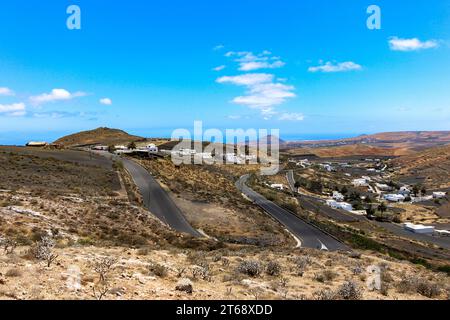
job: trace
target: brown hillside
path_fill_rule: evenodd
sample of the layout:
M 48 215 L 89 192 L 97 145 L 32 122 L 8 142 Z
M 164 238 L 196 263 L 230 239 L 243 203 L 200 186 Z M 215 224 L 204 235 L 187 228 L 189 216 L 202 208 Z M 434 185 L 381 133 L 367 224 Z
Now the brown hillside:
M 325 147 L 345 145 L 350 145 L 365 144 L 385 148 L 406 148 L 417 151 L 432 147 L 445 145 L 450 143 L 450 131 L 419 131 L 415 132 L 395 132 L 379 133 L 371 135 L 364 135 L 352 138 L 335 140 L 317 141 L 294 141 L 288 142 L 285 146 L 289 148 L 308 147 Z
M 122 144 L 127 143 L 133 141 L 138 141 L 143 139 L 142 137 L 131 135 L 122 130 L 106 128 L 98 128 L 98 129 L 87 131 L 81 132 L 63 137 L 54 142 L 55 144 L 62 145 L 66 147 L 82 146 L 87 145 L 101 144 L 105 145 L 118 144 Z
M 406 155 L 412 153 L 406 148 L 385 148 L 363 144 L 356 144 L 352 145 L 348 145 L 342 146 L 330 147 L 308 148 L 309 147 L 291 149 L 287 152 L 292 155 L 309 154 L 314 154 L 320 157 L 336 157 L 359 156 L 397 156 Z
M 445 146 L 432 148 L 413 155 L 406 156 L 393 160 L 393 165 L 401 167 L 400 176 L 409 177 L 419 176 L 424 178 L 424 182 L 427 186 L 435 188 L 450 188 L 450 145 Z

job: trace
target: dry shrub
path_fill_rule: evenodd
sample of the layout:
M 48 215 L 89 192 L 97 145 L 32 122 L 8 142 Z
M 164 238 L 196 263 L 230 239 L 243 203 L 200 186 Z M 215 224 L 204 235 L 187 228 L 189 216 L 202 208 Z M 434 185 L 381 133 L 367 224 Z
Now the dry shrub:
M 260 275 L 263 269 L 260 263 L 256 261 L 242 261 L 239 265 L 237 269 L 238 272 L 247 275 L 251 277 L 256 277 Z

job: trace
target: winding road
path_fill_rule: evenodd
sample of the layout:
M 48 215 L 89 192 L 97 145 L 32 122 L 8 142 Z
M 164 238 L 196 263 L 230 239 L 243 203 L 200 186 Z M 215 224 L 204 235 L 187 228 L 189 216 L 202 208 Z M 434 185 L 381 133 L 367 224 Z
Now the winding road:
M 245 175 L 236 182 L 236 187 L 246 196 L 268 213 L 272 217 L 278 221 L 283 225 L 296 237 L 301 241 L 301 246 L 303 247 L 326 250 L 332 251 L 343 250 L 348 251 L 351 249 L 345 245 L 316 227 L 308 223 L 292 213 L 280 207 L 274 203 L 268 200 L 247 186 L 246 183 L 248 181 L 249 175 Z
M 201 233 L 195 229 L 190 225 L 181 211 L 167 193 L 147 170 L 133 160 L 116 156 L 106 152 L 97 151 L 97 153 L 111 160 L 120 160 L 131 176 L 139 191 L 143 199 L 144 206 L 155 216 L 171 228 L 179 232 L 189 234 L 195 237 L 204 237 Z
M 190 225 L 181 211 L 176 205 L 167 193 L 147 170 L 132 160 L 121 158 L 125 168 L 131 175 L 142 196 L 145 207 L 158 218 L 174 230 L 192 235 L 196 237 L 201 237 L 204 235 L 201 234 Z

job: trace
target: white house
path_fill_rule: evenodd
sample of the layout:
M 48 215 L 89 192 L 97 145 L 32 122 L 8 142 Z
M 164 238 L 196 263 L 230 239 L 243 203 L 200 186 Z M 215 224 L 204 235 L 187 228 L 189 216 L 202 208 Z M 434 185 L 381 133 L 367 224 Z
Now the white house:
M 450 237 L 450 231 L 444 230 L 435 230 L 435 234 L 440 237 Z
M 410 223 L 404 223 L 404 228 L 409 231 L 420 234 L 433 234 L 435 231 L 435 227 L 431 226 L 417 225 Z
M 392 187 L 388 186 L 390 185 L 384 184 L 376 183 L 376 186 L 379 190 L 384 191 L 391 191 L 392 189 Z
M 225 156 L 226 163 L 230 164 L 230 163 L 234 164 L 238 164 L 242 163 L 241 159 L 235 154 L 233 153 L 226 153 Z
M 444 192 L 433 192 L 433 198 L 436 199 L 440 199 L 445 198 L 447 194 Z
M 404 196 L 400 194 L 387 194 L 383 196 L 384 199 L 391 202 L 401 202 L 405 200 L 405 196 Z
M 354 210 L 350 211 L 351 213 L 356 215 L 363 216 L 367 215 L 367 211 L 365 210 Z
M 340 208 L 347 211 L 353 211 L 353 206 L 349 203 L 344 202 L 340 202 L 339 205 Z
M 334 191 L 333 194 L 332 198 L 337 201 L 343 201 L 345 197 L 340 192 L 336 191 Z
M 404 186 L 400 188 L 399 193 L 400 194 L 405 196 L 409 196 L 411 194 L 411 190 L 406 186 Z
M 31 147 L 43 147 L 48 146 L 48 143 L 46 142 L 41 142 L 31 141 L 27 143 L 26 146 Z
M 98 146 L 94 146 L 93 145 L 92 150 L 104 151 L 106 151 L 110 148 L 108 146 L 100 145 L 96 145 Z
M 367 180 L 363 178 L 359 178 L 361 179 L 354 179 L 352 182 L 352 184 L 356 187 L 364 187 L 368 186 Z
M 433 196 L 429 195 L 431 196 L 414 197 L 411 197 L 413 203 L 417 203 L 422 202 L 429 201 L 433 199 Z
M 125 146 L 121 145 L 117 145 L 113 147 L 116 149 L 114 150 L 127 150 L 129 149 Z
M 330 199 L 326 201 L 326 204 L 331 207 L 335 209 L 342 209 L 348 211 L 352 211 L 353 209 L 352 205 L 348 203 L 344 202 L 337 202 L 336 200 Z
M 281 190 L 281 191 L 284 190 L 284 186 L 281 184 L 271 184 L 270 186 L 271 188 Z
M 337 208 L 338 201 L 337 203 L 337 201 L 333 199 L 330 199 L 326 201 L 326 204 L 331 207 L 333 208 Z
M 151 153 L 158 153 L 158 151 L 159 151 L 157 146 L 154 144 L 150 144 L 146 146 L 146 149 Z

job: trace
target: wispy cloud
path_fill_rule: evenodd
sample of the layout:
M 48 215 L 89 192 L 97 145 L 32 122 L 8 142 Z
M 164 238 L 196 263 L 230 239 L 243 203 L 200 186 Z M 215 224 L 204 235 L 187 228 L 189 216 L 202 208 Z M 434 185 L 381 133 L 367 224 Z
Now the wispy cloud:
M 3 115 L 12 116 L 24 116 L 26 113 L 26 105 L 23 103 L 13 103 L 15 104 L 11 104 L 3 105 L 5 104 L 0 104 L 0 115 L 3 114 Z
M 301 113 L 282 113 L 278 119 L 278 120 L 283 121 L 303 121 L 304 119 L 304 115 Z
M 435 40 L 421 41 L 420 39 L 416 38 L 404 39 L 396 37 L 391 37 L 389 40 L 389 45 L 391 50 L 396 51 L 401 51 L 405 52 L 410 51 L 415 51 L 436 48 L 439 46 L 439 42 Z
M 0 87 L 0 96 L 13 96 L 15 95 L 14 91 L 9 88 L 5 87 Z
M 308 71 L 311 72 L 317 72 L 332 73 L 341 72 L 354 71 L 361 70 L 362 66 L 354 62 L 350 61 L 338 63 L 329 61 L 325 63 L 321 62 L 319 66 L 314 66 L 309 68 Z
M 31 97 L 30 98 L 31 103 L 37 105 L 50 102 L 60 101 L 71 100 L 78 97 L 82 97 L 87 95 L 86 93 L 82 92 L 78 92 L 72 93 L 65 89 L 54 89 L 49 93 L 44 93 L 40 95 Z
M 285 63 L 281 61 L 270 62 L 266 62 L 252 61 L 251 62 L 247 62 L 241 63 L 239 70 L 244 71 L 250 71 L 262 69 L 275 69 L 283 67 Z
M 232 51 L 226 53 L 225 56 L 229 58 L 234 57 L 235 61 L 239 63 L 239 71 L 253 71 L 263 69 L 275 69 L 284 67 L 285 63 L 278 57 L 272 56 L 272 52 L 266 50 L 261 53 L 255 54 L 249 51 L 236 52 Z
M 271 74 L 261 73 L 250 73 L 237 76 L 227 76 L 216 79 L 218 83 L 228 83 L 246 87 L 246 94 L 241 96 L 235 97 L 232 101 L 233 103 L 246 106 L 255 109 L 259 109 L 265 118 L 269 118 L 277 113 L 273 108 L 283 103 L 288 99 L 296 96 L 294 92 L 295 88 L 291 86 L 280 83 L 274 82 L 275 77 Z
M 274 77 L 272 74 L 260 73 L 248 73 L 250 74 L 246 74 L 235 76 L 225 76 L 221 77 L 216 80 L 219 83 L 230 83 L 236 85 L 252 86 L 258 84 L 265 83 L 273 81 Z
M 59 119 L 66 118 L 79 117 L 83 116 L 83 113 L 77 112 L 73 112 L 55 111 L 50 111 L 46 112 L 36 112 L 32 114 L 33 117 L 38 118 L 44 118 Z
M 223 49 L 226 47 L 222 44 L 218 44 L 220 45 L 216 45 L 213 49 L 214 51 L 218 51 Z
M 213 67 L 213 71 L 214 71 L 218 72 L 223 70 L 227 67 L 225 65 L 222 65 L 218 66 L 214 68 Z
M 103 98 L 99 100 L 100 104 L 105 105 L 112 105 L 113 102 L 112 101 L 110 98 Z

